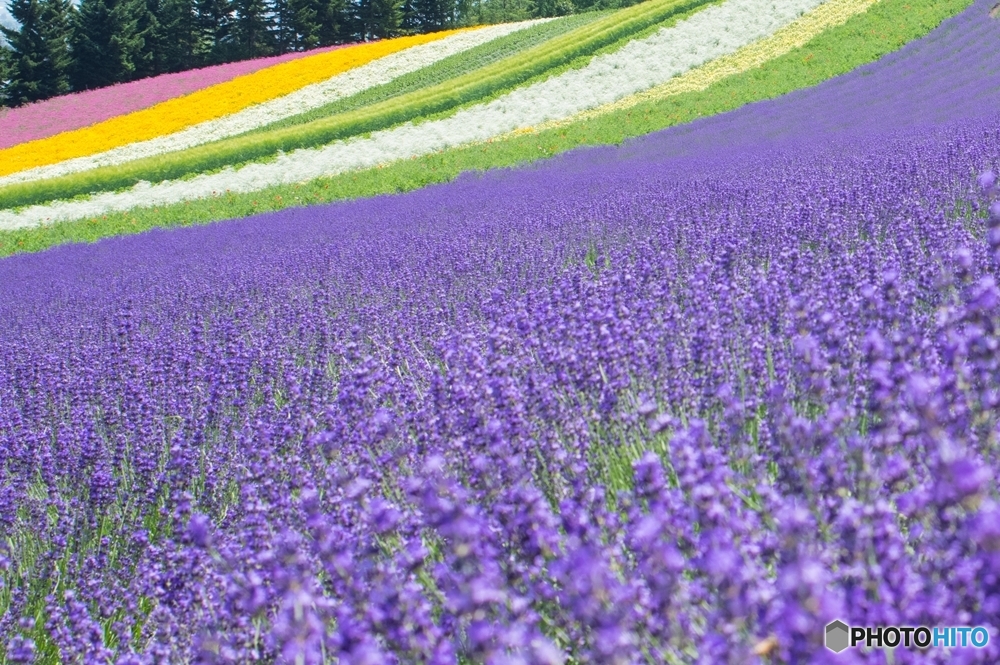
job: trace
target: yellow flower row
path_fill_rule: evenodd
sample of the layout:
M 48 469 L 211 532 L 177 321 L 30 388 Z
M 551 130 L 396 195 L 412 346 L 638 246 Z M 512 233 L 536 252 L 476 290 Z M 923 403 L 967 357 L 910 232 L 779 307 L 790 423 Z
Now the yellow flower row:
M 253 105 L 272 100 L 403 49 L 438 40 L 462 30 L 452 30 L 350 46 L 283 63 L 206 88 L 185 96 L 169 100 L 143 110 L 112 118 L 88 127 L 17 145 L 0 151 L 0 176 L 98 153 L 135 142 L 151 139 L 178 131 L 199 123 L 229 115 Z
M 610 112 L 626 109 L 647 101 L 657 101 L 678 94 L 703 90 L 724 78 L 750 70 L 804 45 L 823 32 L 846 22 L 852 17 L 865 11 L 881 0 L 829 0 L 768 37 L 748 45 L 729 55 L 721 57 L 676 77 L 661 85 L 608 104 L 588 110 L 566 119 L 558 120 L 518 131 L 517 133 L 533 133 L 597 117 Z

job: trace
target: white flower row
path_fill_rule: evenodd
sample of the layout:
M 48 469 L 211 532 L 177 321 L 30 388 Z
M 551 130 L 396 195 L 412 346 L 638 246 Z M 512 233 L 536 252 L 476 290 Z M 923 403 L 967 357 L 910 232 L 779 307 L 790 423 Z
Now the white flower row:
M 281 184 L 290 184 L 365 168 L 480 141 L 608 103 L 662 83 L 675 76 L 772 34 L 825 0 L 726 0 L 641 40 L 633 41 L 618 51 L 596 58 L 586 66 L 514 91 L 491 102 L 464 109 L 449 117 L 419 124 L 408 124 L 314 149 L 297 150 L 267 163 L 260 163 L 193 178 L 156 184 L 143 183 L 126 192 L 98 194 L 87 200 L 58 202 L 28 207 L 18 212 L 0 212 L 0 229 L 24 228 L 51 222 L 85 218 L 140 207 L 150 207 L 207 197 L 224 192 L 250 192 Z
M 804 45 L 823 32 L 845 23 L 851 18 L 867 10 L 881 0 L 827 0 L 824 4 L 806 14 L 767 37 L 756 41 L 731 54 L 719 58 L 671 79 L 665 83 L 607 104 L 587 110 L 572 116 L 513 132 L 511 136 L 530 132 L 534 133 L 596 117 L 612 112 L 632 107 L 644 102 L 662 100 L 678 94 L 703 90 L 727 77 L 748 71 Z
M 340 99 L 389 82 L 401 76 L 429 66 L 443 59 L 499 38 L 552 19 L 538 19 L 530 21 L 502 24 L 463 32 L 394 53 L 279 98 L 253 106 L 231 115 L 197 124 L 178 132 L 127 145 L 96 154 L 19 172 L 0 178 L 0 185 L 40 180 L 167 153 L 238 135 L 280 120 L 310 111 Z

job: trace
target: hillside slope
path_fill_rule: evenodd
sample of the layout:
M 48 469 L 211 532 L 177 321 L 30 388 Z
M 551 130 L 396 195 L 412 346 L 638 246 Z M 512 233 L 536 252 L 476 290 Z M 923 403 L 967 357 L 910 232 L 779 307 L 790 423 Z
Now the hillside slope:
M 982 665 L 999 662 L 1000 477 L 1000 187 L 1000 23 L 986 17 L 993 1 L 978 0 L 925 37 L 881 60 L 818 86 L 629 141 L 399 194 L 292 209 L 192 228 L 164 230 L 4 258 L 0 266 L 0 662 L 59 662 L 493 663 L 883 663 L 885 650 L 858 646 L 834 656 L 824 643 L 825 625 L 940 627 L 958 622 L 974 630 L 978 647 L 898 645 L 892 662 L 910 665 L 954 659 Z
M 528 62 L 539 62 L 533 54 L 608 42 L 606 46 L 555 69 L 536 74 L 509 92 L 486 85 L 493 98 L 476 101 L 449 98 L 450 83 L 402 94 L 382 102 L 295 125 L 139 159 L 145 152 L 97 155 L 15 173 L 0 179 L 0 205 L 28 207 L 0 212 L 0 229 L 25 229 L 60 221 L 92 219 L 69 228 L 45 228 L 0 242 L 0 252 L 44 245 L 60 237 L 90 238 L 154 226 L 244 214 L 262 206 L 281 206 L 328 196 L 331 175 L 358 170 L 362 176 L 332 181 L 361 195 L 399 188 L 400 177 L 420 173 L 405 189 L 470 168 L 501 166 L 584 144 L 612 142 L 815 83 L 881 56 L 935 26 L 940 20 L 967 5 L 969 0 L 940 0 L 915 7 L 900 0 L 788 0 L 769 4 L 776 13 L 758 13 L 757 23 L 724 18 L 729 11 L 736 17 L 755 6 L 755 0 L 734 0 L 690 9 L 657 28 L 655 22 L 675 11 L 673 3 L 596 19 L 524 51 Z M 333 137 L 376 129 L 389 124 L 386 130 L 283 156 L 279 152 L 308 142 L 323 143 Z M 405 160 L 445 150 L 429 159 L 431 164 L 452 162 L 440 175 Z M 706 41 L 706 52 L 695 48 L 714 22 L 727 39 Z M 183 178 L 94 196 L 89 193 L 178 176 Z M 687 78 L 695 82 L 646 100 L 641 96 Z M 505 73 L 520 55 L 514 54 L 489 66 Z M 645 21 L 653 20 L 652 32 L 633 34 Z M 405 120 L 425 111 L 432 114 L 412 125 Z M 462 145 L 488 140 L 482 151 Z M 171 206 L 174 202 L 199 199 L 195 205 Z M 621 106 L 636 91 L 641 93 L 635 102 Z M 304 186 L 312 192 L 305 199 L 297 193 Z M 487 70 L 471 70 L 471 82 Z M 677 113 L 664 112 L 679 103 L 684 107 Z M 523 31 L 550 30 L 545 25 Z M 633 74 L 621 77 L 616 67 Z M 796 54 L 809 49 L 806 59 Z

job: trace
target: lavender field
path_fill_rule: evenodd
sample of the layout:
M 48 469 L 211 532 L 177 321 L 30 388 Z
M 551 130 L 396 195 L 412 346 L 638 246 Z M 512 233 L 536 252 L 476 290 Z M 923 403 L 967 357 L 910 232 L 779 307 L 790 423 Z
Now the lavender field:
M 610 148 L 577 151 L 538 166 L 465 178 L 416 192 L 59 248 L 0 260 L 0 663 L 485 663 L 496 665 L 594 663 L 1000 663 L 1000 180 L 1000 22 L 987 16 L 995 1 L 977 0 L 970 9 L 893 55 L 821 86 Z M 855 625 L 984 625 L 991 638 L 985 649 L 826 650 L 822 630 L 834 618 Z

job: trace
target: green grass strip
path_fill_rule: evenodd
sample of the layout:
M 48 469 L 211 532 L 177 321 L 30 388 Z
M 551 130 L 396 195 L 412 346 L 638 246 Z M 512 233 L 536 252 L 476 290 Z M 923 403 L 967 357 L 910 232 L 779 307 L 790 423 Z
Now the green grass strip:
M 682 94 L 665 101 L 650 102 L 571 125 L 488 144 L 469 146 L 363 171 L 348 173 L 299 185 L 278 186 L 250 194 L 227 195 L 152 209 L 140 209 L 90 219 L 0 233 L 0 256 L 37 251 L 62 243 L 91 242 L 110 236 L 138 233 L 153 228 L 189 226 L 293 207 L 407 191 L 452 179 L 463 172 L 520 165 L 585 145 L 616 144 L 623 140 L 817 84 L 879 58 L 924 35 L 971 4 L 972 0 L 939 0 L 920 4 L 909 0 L 883 0 L 878 4 L 798 48 L 757 68 L 723 80 L 702 91 Z
M 726 0 L 707 0 L 697 6 L 682 12 L 675 13 L 666 21 L 654 24 L 638 32 L 627 35 L 597 50 L 578 57 L 514 85 L 495 89 L 485 96 L 446 109 L 437 113 L 432 113 L 415 118 L 412 122 L 419 124 L 440 120 L 456 114 L 462 110 L 488 103 L 513 91 L 563 74 L 570 70 L 581 69 L 590 64 L 594 58 L 618 51 L 634 40 L 642 40 L 655 34 L 661 30 L 689 17 L 708 6 L 721 3 Z M 224 168 L 236 168 L 253 163 L 266 163 L 278 155 L 274 155 L 229 165 Z M 182 179 L 199 175 L 220 172 L 222 168 L 207 170 L 182 175 Z M 258 131 L 244 133 L 244 136 L 259 133 Z
M 572 70 L 582 69 L 589 65 L 595 58 L 613 53 L 623 48 L 633 41 L 640 41 L 654 35 L 663 29 L 670 27 L 712 5 L 722 4 L 726 0 L 707 0 L 689 9 L 673 14 L 668 20 L 648 26 L 644 29 L 621 38 L 596 50 L 575 58 L 558 66 L 554 67 L 517 84 L 495 89 L 485 96 L 451 107 L 439 112 L 427 114 L 413 120 L 413 125 L 440 120 L 454 115 L 463 110 L 489 103 L 517 89 L 529 86 L 561 75 Z
M 706 0 L 696 4 L 689 9 L 672 14 L 666 21 L 653 24 L 637 32 L 631 33 L 596 50 L 588 52 L 558 66 L 547 69 L 531 77 L 508 86 L 496 88 L 486 95 L 478 97 L 435 113 L 426 114 L 412 120 L 416 124 L 438 120 L 455 114 L 464 109 L 488 103 L 519 88 L 527 87 L 535 83 L 559 76 L 568 71 L 586 67 L 597 57 L 616 52 L 634 40 L 641 40 L 649 37 L 661 30 L 687 18 L 713 4 L 720 4 L 726 0 Z M 295 117 L 274 124 L 289 123 L 281 126 L 291 126 L 302 124 L 295 122 Z M 418 91 L 436 84 L 430 82 L 425 86 L 418 86 L 413 89 Z M 270 131 L 270 129 L 248 131 L 246 135 Z M 363 109 L 363 105 L 356 105 L 355 109 Z M 502 57 L 510 54 L 502 54 Z
M 448 81 L 540 44 L 575 29 L 606 17 L 610 11 L 581 13 L 560 18 L 507 35 L 444 59 L 420 70 L 404 75 L 389 82 L 336 101 L 305 113 L 281 120 L 242 134 L 251 135 L 304 124 L 315 120 L 372 106 L 380 102 Z
M 321 146 L 335 140 L 382 129 L 444 111 L 485 97 L 497 90 L 512 87 L 648 28 L 700 5 L 709 4 L 709 0 L 649 0 L 578 28 L 539 45 L 452 80 L 391 99 L 366 108 L 263 134 L 239 137 L 176 152 L 45 180 L 14 184 L 0 189 L 0 208 L 10 208 L 133 186 L 140 181 L 158 182 L 273 156 L 279 152 Z

